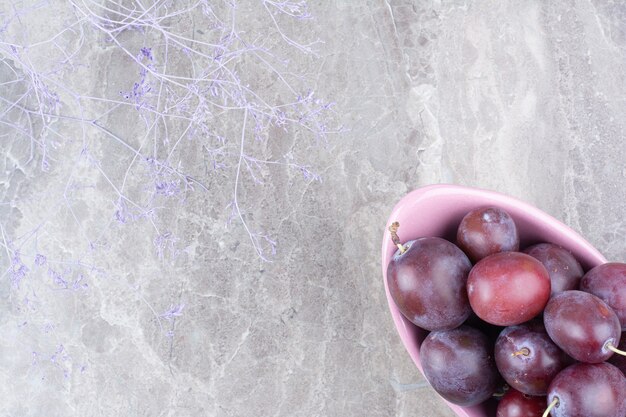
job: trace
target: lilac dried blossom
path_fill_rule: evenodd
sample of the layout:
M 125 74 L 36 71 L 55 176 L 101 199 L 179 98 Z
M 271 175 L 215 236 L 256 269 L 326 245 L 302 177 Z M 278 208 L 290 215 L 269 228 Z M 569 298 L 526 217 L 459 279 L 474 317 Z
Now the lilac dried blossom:
M 147 58 L 149 61 L 153 61 L 154 59 L 152 53 L 152 48 L 144 47 L 143 46 L 140 50 L 140 55 L 136 58 L 139 60 L 143 59 L 141 58 L 143 57 Z
M 49 268 L 48 270 L 48 274 L 50 278 L 51 278 L 54 285 L 62 289 L 67 289 L 69 288 L 69 284 L 64 278 L 61 274 L 53 269 Z
M 63 375 L 65 379 L 69 378 L 69 374 L 72 367 L 72 359 L 62 344 L 59 344 L 57 348 L 54 353 L 50 356 L 49 360 Z
M 299 171 L 301 172 L 304 178 L 304 179 L 314 181 L 322 182 L 322 179 L 320 175 L 310 170 L 310 167 L 304 166 L 298 166 Z
M 11 258 L 11 262 L 9 272 L 10 281 L 14 287 L 19 287 L 21 282 L 26 275 L 29 271 L 25 264 L 21 261 L 20 254 L 18 250 L 14 250 Z
M 35 259 L 35 265 L 40 266 L 41 266 L 45 265 L 47 260 L 45 256 L 41 254 L 36 254 Z
M 114 218 L 119 222 L 124 224 L 134 219 L 133 214 L 129 210 L 126 203 L 122 198 L 118 198 L 115 203 L 116 209 L 114 213 Z
M 153 59 L 151 49 L 145 47 L 140 49 L 140 54 L 137 56 L 136 61 L 142 63 L 145 57 L 150 63 L 144 65 L 139 72 L 140 80 L 134 83 L 132 89 L 129 91 L 121 91 L 120 95 L 127 101 L 134 103 L 136 111 L 146 108 L 154 111 L 150 94 L 153 87 L 149 79 L 149 71 L 154 71 L 154 66 L 151 62 Z
M 60 273 L 52 268 L 48 268 L 48 275 L 57 289 L 66 290 L 84 290 L 88 288 L 88 285 L 85 281 L 85 275 L 79 272 L 74 280 L 69 277 L 72 273 L 71 269 L 63 273 Z
M 164 180 L 157 180 L 155 183 L 155 187 L 156 193 L 163 196 L 168 197 L 179 194 L 181 190 L 180 185 L 180 180 L 170 180 L 172 181 Z
M 72 289 L 75 290 L 83 290 L 88 288 L 90 286 L 85 282 L 85 277 L 82 273 L 77 275 L 77 277 L 72 284 Z
M 159 317 L 169 320 L 172 320 L 173 318 L 182 316 L 182 313 L 185 306 L 185 303 L 177 305 L 173 305 L 173 304 L 169 306 L 168 310 L 160 314 Z
M 157 256 L 159 259 L 163 260 L 168 253 L 172 258 L 176 258 L 182 251 L 176 246 L 180 239 L 176 237 L 170 232 L 165 232 L 156 236 L 153 242 L 156 250 Z
M 63 345 L 59 345 L 57 349 L 50 357 L 50 361 L 53 362 L 57 362 L 57 360 L 61 360 L 62 361 L 67 359 L 67 355 L 65 355 L 65 349 Z

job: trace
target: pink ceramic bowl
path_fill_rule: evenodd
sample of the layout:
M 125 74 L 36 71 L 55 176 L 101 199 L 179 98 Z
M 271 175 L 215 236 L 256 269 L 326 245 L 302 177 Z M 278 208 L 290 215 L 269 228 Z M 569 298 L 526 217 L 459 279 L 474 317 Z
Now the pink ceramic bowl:
M 538 209 L 517 199 L 494 192 L 474 188 L 452 185 L 432 185 L 415 190 L 400 200 L 393 210 L 387 222 L 382 244 L 382 269 L 385 288 L 389 307 L 398 332 L 403 343 L 418 369 L 422 371 L 419 348 L 427 333 L 406 320 L 397 308 L 390 295 L 387 283 L 387 266 L 392 255 L 397 249 L 392 243 L 388 229 L 391 223 L 397 220 L 400 224 L 398 234 L 402 242 L 421 237 L 438 236 L 455 242 L 456 229 L 465 214 L 475 208 L 491 205 L 503 208 L 514 218 L 519 230 L 522 248 L 534 243 L 549 242 L 560 245 L 570 250 L 581 263 L 585 270 L 606 262 L 605 258 L 588 242 L 574 231 L 562 223 Z M 448 403 L 449 407 L 460 417 L 492 417 L 485 406 L 463 407 Z

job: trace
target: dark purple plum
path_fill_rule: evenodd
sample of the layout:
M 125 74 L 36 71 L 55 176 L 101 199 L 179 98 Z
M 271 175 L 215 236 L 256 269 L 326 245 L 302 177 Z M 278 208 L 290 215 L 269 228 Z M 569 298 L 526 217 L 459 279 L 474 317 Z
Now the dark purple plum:
M 519 235 L 515 224 L 511 216 L 505 211 L 496 207 L 484 207 L 469 212 L 462 220 L 457 231 L 457 242 L 459 246 L 469 257 L 473 262 L 477 262 L 482 259 L 490 255 L 501 252 L 519 250 Z
M 607 363 L 592 364 L 584 363 L 577 363 L 566 368 L 557 375 L 550 385 L 547 400 L 547 404 L 554 404 L 549 414 L 553 417 L 626 417 L 626 379 L 616 367 Z
M 533 396 L 528 395 L 511 388 L 507 392 L 500 401 L 498 405 L 496 417 L 541 417 L 546 407 L 545 397 Z
M 554 296 L 548 303 L 544 311 L 544 325 L 551 339 L 566 353 L 573 358 L 581 362 L 592 363 L 599 363 L 607 360 L 614 353 L 609 347 L 615 347 L 619 344 L 621 327 L 618 318 L 608 305 L 599 298 L 591 294 L 580 291 L 565 291 Z
M 557 245 L 549 243 L 540 243 L 527 248 L 523 252 L 535 258 L 541 262 L 549 273 L 551 284 L 551 296 L 564 291 L 578 289 L 580 281 L 584 274 L 584 272 L 580 264 L 576 259 L 571 252 Z
M 580 290 L 596 295 L 611 307 L 615 312 L 619 318 L 622 331 L 626 331 L 626 263 L 607 263 L 598 266 L 587 272 L 582 279 L 580 286 Z
M 486 335 L 468 326 L 462 326 L 453 330 L 437 331 L 431 332 L 421 345 L 420 354 L 424 375 L 433 388 L 444 398 L 449 402 L 463 406 L 469 406 L 479 404 L 492 396 L 501 380 L 493 358 L 493 349 Z
M 541 313 L 550 296 L 550 279 L 545 267 L 536 259 L 528 255 L 518 252 L 504 252 L 491 255 L 478 262 L 470 271 L 467 283 L 467 290 L 471 307 L 476 314 L 483 320 L 489 323 L 501 326 L 506 326 L 520 324 L 529 320 Z
M 403 253 L 399 250 L 394 254 L 389 264 L 387 275 L 389 291 L 398 308 L 407 319 L 421 328 L 432 331 L 456 328 L 467 319 L 471 312 L 466 290 L 466 283 L 471 264 L 466 255 L 455 245 L 441 238 L 429 237 L 410 241 L 405 244 L 406 251 Z
M 550 338 L 540 322 L 533 325 L 527 324 L 507 327 L 500 334 L 495 345 L 495 360 L 499 371 L 502 376 L 511 387 L 525 394 L 538 396 L 547 394 L 548 387 L 553 378 L 572 361 Z

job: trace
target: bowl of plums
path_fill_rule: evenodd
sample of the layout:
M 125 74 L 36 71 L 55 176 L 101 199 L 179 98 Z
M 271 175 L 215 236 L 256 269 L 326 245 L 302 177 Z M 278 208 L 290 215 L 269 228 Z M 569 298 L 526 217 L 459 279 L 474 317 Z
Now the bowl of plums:
M 382 247 L 382 272 L 391 314 L 401 339 L 416 366 L 432 387 L 459 417 L 626 417 L 626 332 L 626 281 L 626 264 L 621 260 L 607 261 L 600 252 L 575 231 L 532 205 L 500 193 L 453 185 L 435 185 L 418 189 L 405 196 L 392 211 L 385 229 Z

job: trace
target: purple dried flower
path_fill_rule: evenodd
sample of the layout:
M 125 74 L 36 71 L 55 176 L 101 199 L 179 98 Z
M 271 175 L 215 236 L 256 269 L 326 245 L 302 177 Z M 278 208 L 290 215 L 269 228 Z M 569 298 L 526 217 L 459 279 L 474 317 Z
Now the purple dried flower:
M 286 125 L 287 121 L 286 120 L 287 116 L 285 112 L 278 110 L 280 111 L 275 112 L 275 116 L 274 123 L 277 126 L 281 127 Z
M 140 60 L 142 56 L 146 58 L 151 61 L 153 61 L 153 58 L 151 48 L 143 47 L 140 50 L 140 55 L 138 58 L 138 60 Z
M 150 102 L 152 97 L 148 94 L 152 91 L 152 86 L 148 79 L 148 69 L 154 70 L 154 65 L 150 63 L 141 67 L 139 72 L 140 76 L 139 82 L 135 82 L 131 91 L 120 91 L 120 95 L 126 100 L 134 103 L 137 110 L 147 109 L 154 110 L 154 106 Z M 136 58 L 137 62 L 142 62 L 145 57 L 151 62 L 153 59 L 151 48 L 142 47 Z
M 301 172 L 305 180 L 310 180 L 315 181 L 322 182 L 322 180 L 321 176 L 311 171 L 308 167 L 302 166 L 300 166 L 299 169 Z
M 179 317 L 182 316 L 182 313 L 185 306 L 184 302 L 183 304 L 175 305 L 171 304 L 168 310 L 159 315 L 159 317 L 169 320 L 171 320 L 175 317 Z
M 50 268 L 48 270 L 48 275 L 51 277 L 54 284 L 62 289 L 67 289 L 70 287 L 69 286 L 68 282 L 64 279 L 62 275 L 56 271 Z
M 46 265 L 47 259 L 44 255 L 40 254 L 36 254 L 35 259 L 35 265 L 40 266 Z
M 21 260 L 19 251 L 15 250 L 11 259 L 11 262 L 9 270 L 9 274 L 10 280 L 13 286 L 19 288 L 20 283 L 29 271 L 29 270 L 24 264 Z
M 115 205 L 117 208 L 114 213 L 114 216 L 117 221 L 124 224 L 135 219 L 134 215 L 130 211 L 127 206 L 126 202 L 121 197 L 116 201 Z
M 271 239 L 268 235 L 258 233 L 260 234 L 256 234 L 257 239 L 261 239 L 265 241 L 269 245 L 271 250 L 271 253 L 274 257 L 276 254 L 276 248 L 277 244 L 275 240 Z
M 88 284 L 83 282 L 84 278 L 84 276 L 83 274 L 79 274 L 77 278 L 72 285 L 72 289 L 77 290 L 82 289 L 86 289 L 88 288 Z
M 161 234 L 157 235 L 153 242 L 156 249 L 157 255 L 159 259 L 164 259 L 166 251 L 169 251 L 172 258 L 176 258 L 180 254 L 180 250 L 175 247 L 180 238 L 176 238 L 171 232 L 166 232 Z
M 155 183 L 156 193 L 167 197 L 178 194 L 181 190 L 179 185 L 181 181 L 156 181 Z
M 54 363 L 57 361 L 57 356 L 62 353 L 63 353 L 64 349 L 63 345 L 59 345 L 59 346 L 55 352 L 50 357 L 50 361 Z

